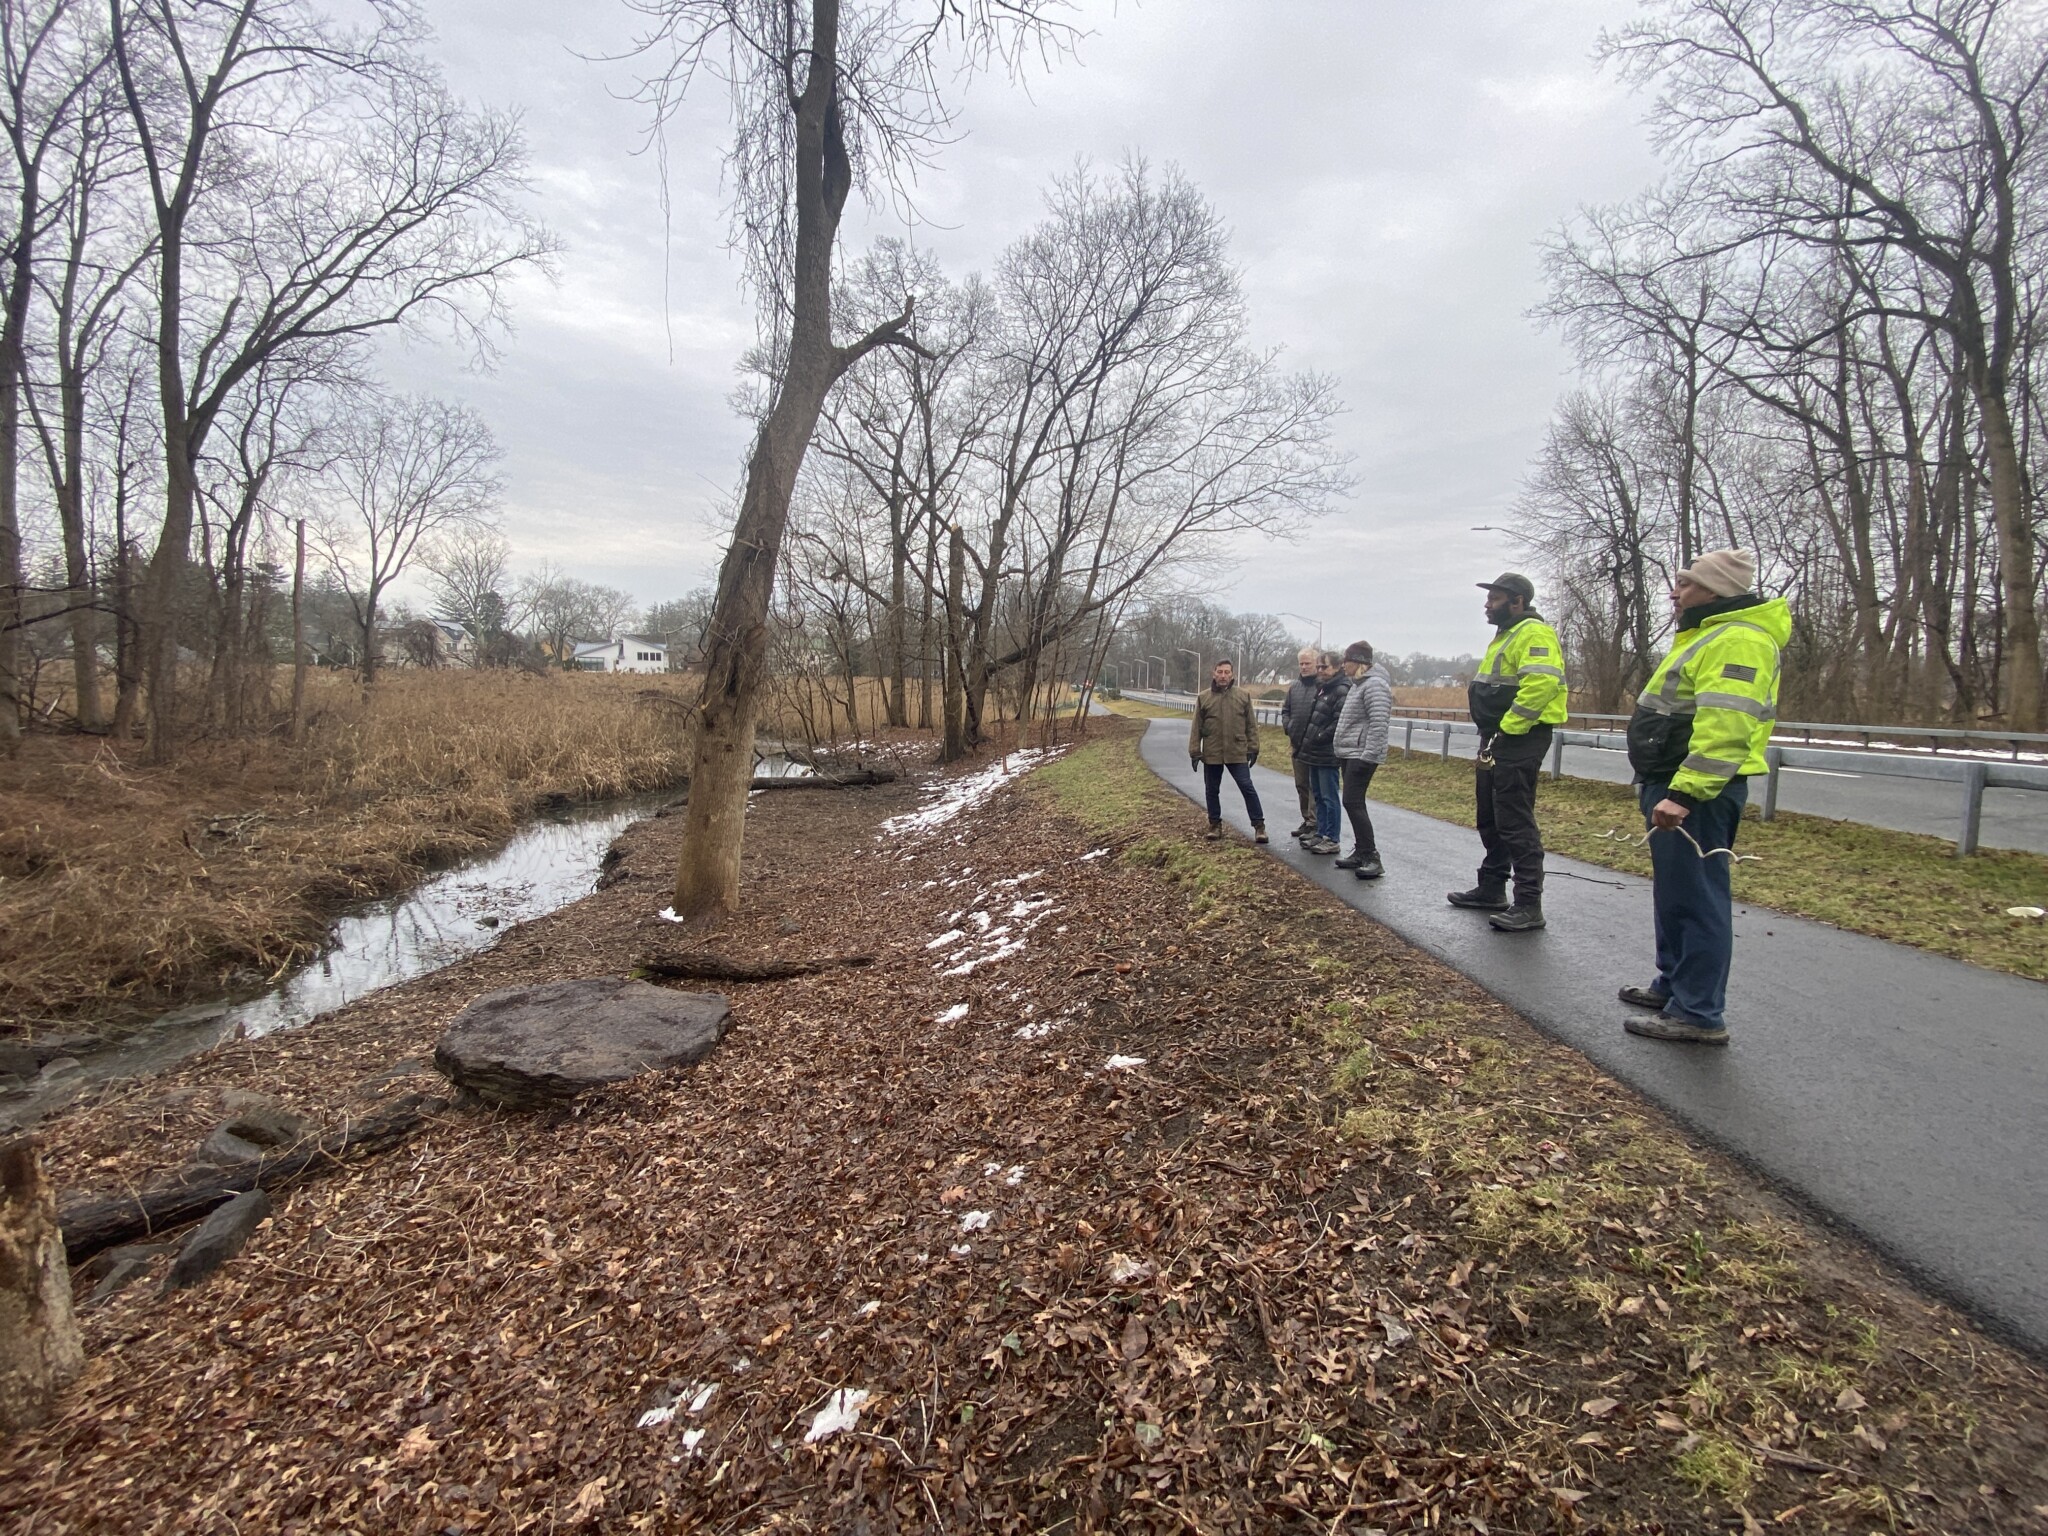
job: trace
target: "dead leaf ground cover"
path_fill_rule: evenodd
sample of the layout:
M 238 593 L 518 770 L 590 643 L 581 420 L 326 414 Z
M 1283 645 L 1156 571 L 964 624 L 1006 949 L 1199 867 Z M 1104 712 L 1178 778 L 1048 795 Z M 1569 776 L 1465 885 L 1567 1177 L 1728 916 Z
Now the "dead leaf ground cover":
M 729 955 L 874 950 L 876 967 L 733 990 L 738 1028 L 697 1072 L 611 1091 L 559 1122 L 454 1111 L 407 1149 L 291 1195 L 248 1253 L 207 1288 L 161 1300 L 140 1286 L 87 1314 L 92 1366 L 59 1423 L 0 1448 L 0 1514 L 19 1531 L 890 1530 L 2016 1531 L 2039 1527 L 2048 1393 L 2038 1372 L 1798 1219 L 1494 1000 L 1245 847 L 1197 843 L 1198 813 L 1155 785 L 1124 734 L 1074 752 L 954 820 L 905 837 L 878 828 L 921 802 L 916 788 L 761 797 L 750 834 L 748 903 L 715 940 Z M 66 1115 L 48 1128 L 52 1163 L 71 1188 L 116 1188 L 162 1169 L 204 1130 L 220 1087 L 258 1087 L 330 1117 L 398 1088 L 445 1018 L 482 989 L 568 974 L 616 973 L 654 939 L 677 819 L 631 834 L 619 884 L 465 962 L 271 1042 L 240 1043 Z M 806 1439 L 837 1393 L 864 1393 L 853 1429 Z

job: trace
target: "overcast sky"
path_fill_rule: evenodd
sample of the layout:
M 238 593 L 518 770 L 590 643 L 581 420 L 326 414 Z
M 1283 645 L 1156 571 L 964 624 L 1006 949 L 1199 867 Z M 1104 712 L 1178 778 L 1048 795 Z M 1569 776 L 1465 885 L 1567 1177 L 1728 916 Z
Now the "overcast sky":
M 1288 365 L 1336 374 L 1348 409 L 1337 430 L 1358 474 L 1356 493 L 1292 544 L 1264 541 L 1239 551 L 1232 575 L 1204 592 L 1236 610 L 1290 611 L 1323 622 L 1326 642 L 1363 637 L 1392 652 L 1476 650 L 1486 634 L 1474 585 L 1513 563 L 1509 541 L 1473 526 L 1502 523 L 1569 370 L 1562 348 L 1523 317 L 1540 292 L 1536 240 L 1577 206 L 1630 196 L 1655 177 L 1636 101 L 1590 62 L 1598 31 L 1629 18 L 1631 0 L 1151 0 L 1079 6 L 1088 35 L 1073 58 L 1018 82 L 985 77 L 960 94 L 962 139 L 922 178 L 914 227 L 889 207 L 847 218 L 845 249 L 896 232 L 936 252 L 955 274 L 991 268 L 995 253 L 1038 218 L 1045 184 L 1081 156 L 1109 165 L 1131 150 L 1186 171 L 1230 226 L 1259 342 L 1284 348 Z M 419 346 L 389 360 L 398 383 L 463 396 L 483 410 L 506 449 L 507 529 L 521 567 L 546 559 L 650 601 L 676 596 L 716 574 L 720 512 L 738 478 L 748 440 L 726 402 L 754 325 L 727 236 L 719 166 L 727 103 L 709 84 L 669 137 L 668 230 L 643 110 L 625 99 L 632 66 L 586 62 L 629 45 L 635 18 L 612 0 L 427 0 L 441 58 L 461 94 L 524 115 L 538 210 L 567 243 L 556 281 L 526 281 L 517 296 L 517 332 L 493 374 Z

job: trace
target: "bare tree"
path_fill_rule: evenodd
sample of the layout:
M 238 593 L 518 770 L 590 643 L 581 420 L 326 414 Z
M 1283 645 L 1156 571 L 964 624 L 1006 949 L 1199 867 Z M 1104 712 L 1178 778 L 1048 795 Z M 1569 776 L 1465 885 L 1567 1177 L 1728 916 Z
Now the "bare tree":
M 940 47 L 950 39 L 963 66 L 1061 41 L 1050 16 L 1059 0 L 659 0 L 632 0 L 654 24 L 642 47 L 665 61 L 644 92 L 659 127 L 701 71 L 710 71 L 729 87 L 736 130 L 727 154 L 735 192 L 735 221 L 779 360 L 773 397 L 751 449 L 739 513 L 721 570 L 700 702 L 674 909 L 688 919 L 701 919 L 737 905 L 746 798 L 753 771 L 753 738 L 767 652 L 770 603 L 796 479 L 827 393 L 848 368 L 879 346 L 911 345 L 912 306 L 844 342 L 834 334 L 832 267 L 840 218 L 854 186 L 886 182 L 930 152 L 949 126 L 939 87 Z
M 327 476 L 331 500 L 314 529 L 321 552 L 349 595 L 361 634 L 360 672 L 366 686 L 374 681 L 378 662 L 377 619 L 383 595 L 425 544 L 466 525 L 483 523 L 493 515 L 500 485 L 493 470 L 500 453 L 484 421 L 469 407 L 428 398 L 405 396 L 370 401 L 336 430 L 334 459 Z
M 501 314 L 501 282 L 508 273 L 546 258 L 552 242 L 517 206 L 523 149 L 510 119 L 464 111 L 416 56 L 417 23 L 409 10 L 378 5 L 368 30 L 352 32 L 320 18 L 303 0 L 112 0 L 114 54 L 146 178 L 156 238 L 156 355 L 167 475 L 164 519 L 146 577 L 145 629 L 154 753 L 170 751 L 173 724 L 175 597 L 188 561 L 198 491 L 197 464 L 215 422 L 240 382 L 279 350 L 437 320 L 485 349 Z M 288 120 L 289 133 L 257 131 Z
M 485 643 L 506 629 L 510 610 L 505 596 L 511 544 L 497 528 L 476 521 L 465 521 L 437 536 L 422 549 L 419 562 L 429 576 L 428 589 L 438 618 L 463 626 L 481 655 Z

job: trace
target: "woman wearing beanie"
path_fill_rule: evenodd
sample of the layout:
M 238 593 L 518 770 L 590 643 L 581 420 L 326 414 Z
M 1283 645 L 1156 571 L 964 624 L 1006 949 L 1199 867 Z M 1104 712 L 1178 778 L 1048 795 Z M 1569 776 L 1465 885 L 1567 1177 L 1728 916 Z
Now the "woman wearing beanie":
M 1374 773 L 1386 757 L 1392 705 L 1391 679 L 1385 667 L 1376 663 L 1372 646 L 1361 640 L 1348 646 L 1343 654 L 1343 671 L 1351 679 L 1332 742 L 1341 770 L 1341 807 L 1351 823 L 1354 838 L 1351 854 L 1337 860 L 1337 867 L 1351 869 L 1360 880 L 1377 879 L 1384 873 L 1367 804 L 1367 792 Z
M 1776 717 L 1781 653 L 1792 628 L 1785 600 L 1755 595 L 1753 554 L 1735 547 L 1703 554 L 1675 577 L 1671 596 L 1678 626 L 1671 651 L 1651 674 L 1627 731 L 1652 860 L 1656 974 L 1652 985 L 1622 987 L 1622 1001 L 1653 1012 L 1624 1021 L 1627 1032 L 1659 1040 L 1725 1046 L 1725 992 L 1733 954 L 1731 852 L 1747 797 L 1747 776 L 1767 772 L 1765 753 Z

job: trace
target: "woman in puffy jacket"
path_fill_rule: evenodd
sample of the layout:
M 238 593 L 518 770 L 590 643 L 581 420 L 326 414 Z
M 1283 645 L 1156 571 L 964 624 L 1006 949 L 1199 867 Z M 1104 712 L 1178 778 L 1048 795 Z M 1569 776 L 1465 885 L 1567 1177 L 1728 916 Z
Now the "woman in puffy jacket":
M 1336 861 L 1339 868 L 1350 868 L 1359 879 L 1377 879 L 1384 873 L 1367 804 L 1367 794 L 1372 777 L 1386 757 L 1393 699 L 1390 676 L 1384 666 L 1376 663 L 1372 646 L 1361 640 L 1346 647 L 1341 664 L 1350 682 L 1332 740 L 1333 751 L 1341 766 L 1340 806 L 1351 822 L 1354 840 L 1351 854 Z
M 1315 833 L 1302 839 L 1302 846 L 1312 854 L 1339 853 L 1341 825 L 1339 760 L 1334 749 L 1334 738 L 1350 683 L 1335 652 L 1324 651 L 1319 661 L 1317 691 L 1306 728 L 1295 751 L 1309 765 L 1316 815 Z

